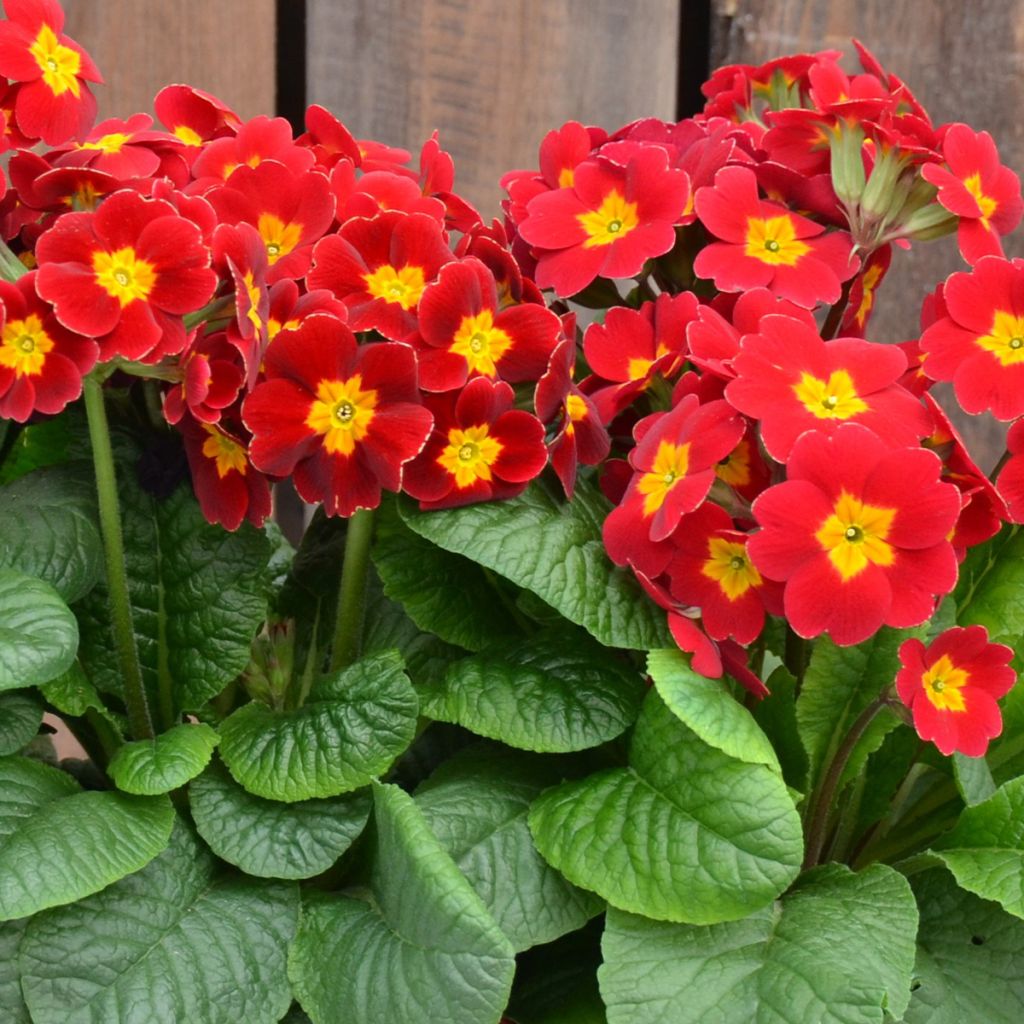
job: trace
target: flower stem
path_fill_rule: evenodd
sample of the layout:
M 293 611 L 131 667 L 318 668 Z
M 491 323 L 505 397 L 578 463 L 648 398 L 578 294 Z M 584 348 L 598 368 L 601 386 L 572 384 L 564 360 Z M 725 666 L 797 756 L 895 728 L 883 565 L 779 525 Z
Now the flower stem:
M 97 487 L 100 522 L 105 558 L 112 628 L 123 684 L 126 707 L 133 736 L 137 739 L 152 739 L 154 734 L 136 646 L 125 564 L 123 537 L 112 448 L 101 382 L 91 374 L 83 380 L 83 393 L 89 429 Z
M 819 785 L 811 795 L 808 803 L 809 821 L 804 866 L 805 870 L 818 863 L 824 846 L 831 805 L 844 770 L 856 746 L 875 717 L 882 709 L 890 705 L 891 698 L 887 688 L 878 698 L 863 709 L 843 739 Z
M 796 680 L 797 693 L 802 685 L 808 662 L 808 645 L 806 640 L 798 635 L 788 624 L 786 630 L 783 660 L 786 667 Z
M 365 606 L 365 593 L 370 550 L 374 525 L 374 512 L 369 509 L 359 509 L 348 521 L 338 599 L 338 606 L 332 645 L 331 670 L 337 671 L 353 663 L 359 655 Z
M 843 284 L 840 296 L 836 303 L 831 307 L 822 328 L 821 337 L 825 340 L 832 340 L 836 335 L 840 327 L 843 314 L 846 309 L 853 284 L 856 279 L 856 274 Z

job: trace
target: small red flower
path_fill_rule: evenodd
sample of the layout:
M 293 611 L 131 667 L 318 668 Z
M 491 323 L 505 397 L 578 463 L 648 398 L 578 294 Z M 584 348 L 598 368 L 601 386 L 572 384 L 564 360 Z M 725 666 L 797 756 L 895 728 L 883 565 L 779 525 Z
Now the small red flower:
M 446 391 L 461 387 L 471 377 L 499 378 L 512 382 L 535 381 L 543 374 L 561 333 L 561 322 L 556 314 L 541 304 L 519 303 L 500 309 L 496 282 L 489 269 L 477 259 L 468 257 L 442 267 L 436 282 L 425 289 L 419 307 L 420 334 L 424 344 L 418 349 L 421 387 L 429 391 Z
M 883 625 L 909 627 L 925 621 L 934 612 L 936 596 L 950 592 L 957 579 L 957 560 L 949 540 L 961 508 L 959 493 L 953 485 L 940 482 L 941 462 L 935 454 L 919 448 L 893 449 L 860 424 L 843 424 L 831 436 L 815 431 L 804 432 L 793 447 L 787 467 L 788 480 L 765 491 L 753 504 L 753 514 L 763 528 L 747 542 L 751 559 L 762 576 L 785 582 L 784 605 L 786 616 L 798 636 L 813 637 L 827 631 L 837 645 L 852 645 L 867 639 Z
M 106 198 L 95 213 L 64 213 L 39 239 L 35 252 L 40 265 L 36 287 L 41 297 L 54 304 L 59 321 L 70 329 L 99 340 L 101 361 L 118 355 L 134 360 L 180 352 L 187 341 L 181 316 L 200 309 L 212 296 L 218 278 L 209 266 L 210 255 L 198 227 L 163 200 L 147 199 L 132 190 L 122 190 Z
M 1010 260 L 989 256 L 981 259 L 971 272 L 953 273 L 942 291 L 946 313 L 925 330 L 921 338 L 921 347 L 925 354 L 923 369 L 930 379 L 952 381 L 956 397 L 965 411 L 972 414 L 990 410 L 997 419 L 1008 420 L 1024 415 L 1024 260 Z
M 685 172 L 669 168 L 667 151 L 654 145 L 639 150 L 623 167 L 598 157 L 583 162 L 574 169 L 571 185 L 538 194 L 527 203 L 526 217 L 517 227 L 522 238 L 537 250 L 536 283 L 542 288 L 552 288 L 564 297 L 579 292 L 597 277 L 628 278 L 638 274 L 647 259 L 665 254 L 675 243 L 675 224 L 682 218 L 689 196 L 689 180 Z
M 188 414 L 204 424 L 214 424 L 220 420 L 224 411 L 235 403 L 244 385 L 245 375 L 241 356 L 237 347 L 229 342 L 223 331 L 197 337 L 178 361 L 183 379 L 167 391 L 164 398 L 164 414 L 169 423 L 177 424 Z
M 82 376 L 90 371 L 97 358 L 97 347 L 94 340 L 71 333 L 59 323 L 52 308 L 38 297 L 35 290 L 36 273 L 32 272 L 20 278 L 16 284 L 0 280 L 0 418 L 25 422 L 34 411 L 50 414 L 61 412 L 67 403 L 78 398 L 82 389 Z
M 842 232 L 825 232 L 824 226 L 794 213 L 780 205 L 759 198 L 755 173 L 747 167 L 727 166 L 717 173 L 714 185 L 698 190 L 695 201 L 698 216 L 709 232 L 719 240 L 704 247 L 697 256 L 693 270 L 698 277 L 713 280 L 719 291 L 734 292 L 765 286 L 778 296 L 810 309 L 820 303 L 835 303 L 841 294 L 841 284 L 857 270 L 857 259 L 851 255 L 850 237 Z
M 267 351 L 265 362 L 266 379 L 251 392 L 243 404 L 242 419 L 253 435 L 249 453 L 254 467 L 275 477 L 292 474 L 297 491 L 306 502 L 322 502 L 327 515 L 351 516 L 357 509 L 378 507 L 382 489 L 397 492 L 401 486 L 403 466 L 421 450 L 431 430 L 432 415 L 420 402 L 414 352 L 407 346 L 388 342 L 358 346 L 350 329 L 332 317 L 319 314 L 308 317 L 298 329 L 281 333 Z
M 95 119 L 97 104 L 86 82 L 103 82 L 99 72 L 87 53 L 75 42 L 62 34 L 64 13 L 57 0 L 3 0 L 8 20 L 0 21 L 0 74 L 19 83 L 14 100 L 14 115 L 20 132 L 31 139 L 41 139 L 49 145 L 59 145 L 74 137 L 84 137 Z
M 785 462 L 796 439 L 807 429 L 831 434 L 844 422 L 856 422 L 868 427 L 892 446 L 915 445 L 932 430 L 931 420 L 920 401 L 896 383 L 906 369 L 906 358 L 899 348 L 852 338 L 823 341 L 816 329 L 789 317 L 770 315 L 762 318 L 758 333 L 745 336 L 732 366 L 738 377 L 726 386 L 726 398 L 736 409 L 760 421 L 762 439 L 769 454 L 779 462 Z
M 983 757 L 990 741 L 1003 730 L 1000 710 L 996 701 L 1011 689 L 1016 679 L 1016 672 L 1010 664 L 1014 651 L 1006 645 L 989 643 L 987 631 L 983 626 L 955 627 L 944 631 L 927 648 L 919 639 L 909 639 L 900 646 L 899 655 L 902 666 L 895 679 L 899 698 L 912 710 L 914 727 L 922 739 L 931 741 L 947 756 L 956 751 L 971 757 Z

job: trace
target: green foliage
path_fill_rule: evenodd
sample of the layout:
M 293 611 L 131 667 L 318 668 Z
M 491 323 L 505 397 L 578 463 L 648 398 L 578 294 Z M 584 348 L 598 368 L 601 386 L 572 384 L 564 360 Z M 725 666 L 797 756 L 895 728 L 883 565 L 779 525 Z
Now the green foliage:
M 18 689 L 45 683 L 66 671 L 74 661 L 79 641 L 79 631 L 76 619 L 54 587 L 39 579 L 11 569 L 0 569 L 0 690 Z
M 376 786 L 374 795 L 375 847 L 368 892 L 310 896 L 304 904 L 300 928 L 289 958 L 289 974 L 298 999 L 315 1024 L 420 1024 L 424 1021 L 442 1021 L 446 1024 L 497 1024 L 507 1001 L 514 968 L 513 949 L 478 896 L 426 824 L 411 798 L 394 786 Z
M 444 763 L 415 794 L 415 801 L 429 827 L 476 891 L 517 952 L 580 928 L 604 906 L 591 894 L 575 888 L 545 862 L 535 848 L 526 822 L 531 802 L 559 776 L 548 761 L 486 746 L 469 749 Z
M 603 645 L 642 650 L 670 645 L 663 612 L 645 596 L 630 572 L 610 564 L 601 540 L 601 526 L 611 507 L 594 485 L 580 481 L 571 504 L 536 482 L 520 496 L 507 502 L 484 503 L 456 509 L 421 513 L 408 502 L 400 506 L 403 518 L 413 531 L 448 551 L 461 554 L 536 594 L 571 621 L 586 628 Z
M 39 699 L 30 691 L 10 691 L 0 695 L 0 756 L 16 753 L 36 735 L 42 721 L 43 713 L 43 706 Z
M 295 933 L 299 899 L 293 884 L 220 876 L 214 861 L 179 820 L 167 849 L 144 868 L 86 900 L 41 914 L 31 921 L 21 947 L 22 987 L 34 1024 L 169 1024 L 186 1021 L 207 1024 L 277 1024 L 292 1001 L 286 975 L 286 950 Z
M 0 1019 L 7 1024 L 31 1024 L 28 1009 L 25 1005 L 21 990 L 18 954 L 28 919 L 0 922 Z
M 243 706 L 221 723 L 220 756 L 234 778 L 249 792 L 268 799 L 292 802 L 334 796 L 357 789 L 382 774 L 411 742 L 417 722 L 418 700 L 396 651 L 369 656 L 340 673 L 325 678 L 316 684 L 307 703 L 295 710 L 278 712 L 256 701 Z
M 856 874 L 834 864 L 810 872 L 779 901 L 740 920 L 702 927 L 657 922 L 610 909 L 603 944 L 604 964 L 599 971 L 601 991 L 608 1009 L 608 1024 L 705 1024 L 709 1021 L 779 1024 L 813 1021 L 817 1024 L 882 1024 L 884 1010 L 899 1016 L 909 1001 L 918 914 L 910 887 L 900 874 L 880 864 Z
M 0 758 L 0 920 L 9 920 L 81 899 L 142 868 L 166 847 L 173 822 L 173 810 L 166 797 L 137 797 L 114 792 L 83 792 L 70 776 L 50 766 L 21 757 Z
M 267 800 L 249 793 L 235 782 L 221 764 L 215 760 L 189 787 L 191 809 L 197 830 L 218 857 L 257 877 L 292 879 L 308 878 L 327 870 L 345 851 L 364 829 L 370 809 L 369 793 L 363 791 L 327 799 L 318 799 L 289 803 Z
M 780 775 L 766 766 L 739 761 L 708 745 L 673 715 L 655 693 L 646 699 L 633 735 L 629 767 L 611 769 L 548 790 L 533 804 L 529 825 L 541 854 L 573 883 L 595 891 L 615 907 L 657 919 L 701 924 L 738 919 L 769 903 L 795 879 L 803 851 L 800 822 Z
M 125 792 L 143 795 L 154 795 L 173 791 L 201 773 L 208 763 L 219 740 L 219 734 L 209 724 L 179 724 L 151 740 L 141 740 L 122 745 L 108 765 L 108 773 L 116 785 Z
M 1018 525 L 1007 524 L 999 535 L 987 543 L 976 547 L 970 552 L 961 570 L 959 582 L 954 596 L 958 612 L 957 619 L 960 625 L 980 624 L 987 627 L 991 641 L 1005 643 L 1016 649 L 1024 635 L 1024 533 Z

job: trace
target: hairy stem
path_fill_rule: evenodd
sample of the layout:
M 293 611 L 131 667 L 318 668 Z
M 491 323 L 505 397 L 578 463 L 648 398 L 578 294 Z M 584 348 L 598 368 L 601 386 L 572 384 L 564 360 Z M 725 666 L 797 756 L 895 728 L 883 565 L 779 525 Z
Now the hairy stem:
M 857 276 L 855 275 L 843 284 L 840 296 L 836 303 L 831 307 L 822 328 L 821 337 L 826 341 L 834 338 L 840 327 L 843 314 L 846 309 L 853 284 Z
M 97 487 L 100 524 L 104 549 L 112 629 L 123 686 L 125 702 L 133 737 L 137 739 L 153 738 L 154 734 L 136 646 L 125 564 L 123 537 L 112 448 L 101 381 L 91 374 L 84 379 L 83 392 L 91 442 Z
M 369 509 L 360 509 L 348 520 L 330 665 L 332 671 L 337 671 L 353 663 L 359 656 L 365 605 L 365 596 L 370 550 L 374 525 L 374 512 Z

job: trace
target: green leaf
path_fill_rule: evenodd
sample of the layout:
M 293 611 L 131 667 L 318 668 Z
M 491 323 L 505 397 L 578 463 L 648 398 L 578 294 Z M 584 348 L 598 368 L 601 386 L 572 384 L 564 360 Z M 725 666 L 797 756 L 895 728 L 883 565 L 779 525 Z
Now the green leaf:
M 74 602 L 84 596 L 103 575 L 103 548 L 95 518 L 95 483 L 90 473 L 69 467 L 37 470 L 0 489 L 0 523 L 4 524 L 0 537 L 0 568 L 10 568 L 42 579 L 51 584 L 67 602 Z
M 91 684 L 80 664 L 76 659 L 66 671 L 39 687 L 46 700 L 60 712 L 75 717 L 80 717 L 89 709 L 104 710 L 104 705 L 97 691 Z
M 316 1024 L 422 1024 L 427 1021 L 449 1024 L 496 1024 L 506 1004 L 514 970 L 513 949 L 471 887 L 425 823 L 413 800 L 395 786 L 374 786 L 376 845 L 368 895 L 314 895 L 304 907 L 301 925 L 289 959 L 289 974 L 298 1000 Z
M 238 709 L 221 724 L 220 756 L 237 782 L 254 795 L 288 802 L 333 796 L 360 788 L 384 772 L 410 743 L 415 731 L 419 701 L 403 669 L 403 663 L 396 651 L 368 657 L 339 673 L 320 682 L 314 689 L 310 701 L 296 711 L 278 712 L 255 702 Z
M 985 899 L 999 901 L 1004 909 L 1018 917 L 1024 917 L 1024 776 L 1004 784 L 988 799 L 965 809 L 956 826 L 933 847 L 931 852 L 939 856 L 953 874 L 960 886 Z
M 245 522 L 233 534 L 205 520 L 188 486 L 181 486 L 163 502 L 140 490 L 132 472 L 123 472 L 120 479 L 130 599 L 144 681 L 152 693 L 157 691 L 161 678 L 172 691 L 180 710 L 197 709 L 222 689 L 248 665 L 252 638 L 265 617 L 267 600 L 266 568 L 271 550 L 264 534 Z M 101 691 L 122 693 L 110 629 L 105 586 L 97 586 L 78 608 L 83 629 L 81 659 L 88 676 Z
M 808 759 L 800 736 L 796 718 L 796 700 L 797 690 L 795 677 L 783 666 L 777 666 L 765 682 L 771 693 L 752 708 L 752 715 L 767 736 L 779 760 L 785 781 L 791 788 L 802 792 L 807 783 Z
M 763 764 L 781 770 L 772 745 L 749 711 L 735 699 L 721 680 L 711 680 L 692 671 L 689 656 L 677 649 L 650 651 L 647 660 L 647 669 L 660 695 L 669 709 L 703 741 L 738 760 Z
M 294 885 L 220 876 L 214 859 L 179 821 L 167 849 L 144 869 L 84 901 L 40 915 L 30 923 L 21 948 L 22 985 L 34 1024 L 241 1024 L 277 1024 L 292 1001 L 286 974 L 287 947 L 295 932 L 299 898 Z
M 14 921 L 0 922 L 0 1018 L 7 1024 L 31 1024 L 30 1016 L 22 995 L 18 959 L 18 951 L 29 919 L 19 919 Z
M 489 502 L 451 510 L 419 512 L 408 502 L 399 506 L 404 519 L 415 532 L 447 550 L 464 555 L 534 593 L 607 646 L 644 650 L 671 645 L 662 611 L 644 594 L 630 571 L 612 565 L 605 552 L 600 529 L 611 507 L 595 485 L 580 481 L 573 502 L 567 502 L 536 482 L 519 497 L 503 502 Z
M 0 755 L 14 754 L 33 739 L 41 725 L 43 714 L 43 705 L 32 691 L 17 691 L 0 694 Z
M 50 766 L 23 757 L 0 758 L 0 921 L 26 916 L 43 909 L 81 899 L 142 868 L 167 845 L 173 821 L 173 810 L 167 798 L 141 798 L 114 792 L 82 792 L 73 778 Z
M 857 874 L 840 865 L 828 865 L 808 873 L 782 900 L 741 920 L 703 927 L 658 923 L 610 909 L 603 945 L 605 963 L 597 972 L 610 1024 L 707 1024 L 712 1021 L 752 1024 L 882 1024 L 884 1009 L 898 1016 L 908 1004 L 918 914 L 909 884 L 893 869 L 877 864 Z
M 903 1022 L 910 1024 L 1018 1024 L 1024 1017 L 1024 923 L 1002 911 L 998 905 L 981 899 L 957 887 L 948 872 L 938 869 L 914 876 L 911 881 L 920 907 L 920 924 L 913 996 Z
M 1024 635 L 1024 533 L 1018 525 L 1007 524 L 999 535 L 983 545 L 979 545 L 971 551 L 961 570 L 959 583 L 954 594 L 960 625 L 981 624 L 987 628 L 992 641 L 1005 643 L 1016 648 Z
M 826 637 L 817 638 L 796 707 L 797 722 L 809 760 L 809 788 L 813 788 L 855 719 L 894 679 L 899 668 L 898 647 L 909 637 L 921 634 L 922 630 L 898 630 L 884 627 L 868 641 L 853 647 L 839 647 Z M 887 733 L 899 724 L 899 719 L 887 710 L 876 716 L 855 748 L 842 775 L 844 780 L 858 775 L 868 756 L 879 748 Z
M 554 770 L 544 761 L 488 747 L 471 749 L 445 763 L 415 794 L 415 801 L 431 830 L 476 891 L 518 953 L 580 928 L 604 906 L 591 894 L 573 887 L 544 861 L 534 846 L 526 821 L 531 802 L 553 781 Z
M 178 724 L 151 740 L 140 740 L 122 745 L 110 761 L 107 772 L 118 788 L 129 793 L 144 795 L 156 795 L 176 789 L 201 773 L 208 763 L 221 737 L 209 724 Z
M 615 768 L 549 789 L 534 804 L 528 821 L 540 853 L 572 882 L 598 893 L 614 906 L 657 919 L 703 924 L 740 918 L 767 904 L 793 881 L 799 870 L 803 848 L 800 822 L 781 776 L 765 766 L 738 761 L 705 743 L 673 715 L 654 692 L 646 700 L 633 734 L 629 768 Z
M 370 808 L 369 793 L 360 792 L 330 799 L 283 803 L 255 796 L 238 785 L 220 763 L 215 761 L 189 787 L 191 808 L 197 831 L 218 856 L 251 875 L 287 879 L 308 878 L 326 871 L 348 848 L 365 826 Z
M 74 616 L 55 589 L 46 582 L 10 569 L 0 569 L 0 690 L 17 689 L 44 683 L 66 671 L 74 661 L 79 641 L 78 625 Z
M 957 786 L 966 805 L 972 806 L 985 801 L 995 793 L 996 786 L 984 756 L 980 757 L 969 757 L 958 752 L 954 752 L 952 759 Z
M 496 589 L 489 581 L 485 570 L 471 560 L 444 550 L 410 530 L 395 513 L 392 502 L 382 506 L 378 518 L 373 560 L 387 597 L 401 604 L 412 621 L 422 630 L 434 634 L 449 643 L 474 651 L 490 646 L 513 644 L 523 636 Z
M 77 403 L 68 407 L 62 414 L 22 427 L 0 466 L 0 485 L 5 485 L 40 468 L 76 460 L 85 464 L 83 468 L 91 473 L 90 452 L 88 445 L 88 431 L 83 408 Z
M 627 662 L 616 660 L 616 655 L 594 644 L 589 637 L 560 634 L 537 637 L 507 652 L 476 655 L 451 664 L 438 688 L 426 693 L 425 713 L 434 718 L 461 725 L 475 733 L 521 749 L 542 752 L 569 752 L 597 746 L 622 734 L 636 718 L 645 690 L 640 673 Z

